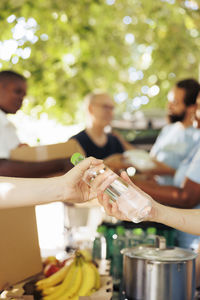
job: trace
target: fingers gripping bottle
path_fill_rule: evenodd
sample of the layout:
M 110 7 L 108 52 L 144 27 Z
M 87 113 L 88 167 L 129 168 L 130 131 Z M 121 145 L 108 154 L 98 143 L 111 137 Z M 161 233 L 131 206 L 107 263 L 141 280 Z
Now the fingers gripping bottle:
M 138 223 L 145 219 L 151 212 L 152 205 L 150 196 L 143 192 L 135 186 L 134 188 L 118 176 L 106 189 L 104 193 L 107 193 L 113 201 L 116 201 L 119 209 L 127 218 L 135 223 Z M 74 153 L 71 158 L 71 164 L 76 165 L 85 158 L 79 153 Z M 96 172 L 96 167 L 92 166 L 89 170 L 90 175 L 90 179 L 94 178 L 100 174 L 105 172 L 106 168 Z M 85 180 L 88 185 L 90 185 L 90 180 Z

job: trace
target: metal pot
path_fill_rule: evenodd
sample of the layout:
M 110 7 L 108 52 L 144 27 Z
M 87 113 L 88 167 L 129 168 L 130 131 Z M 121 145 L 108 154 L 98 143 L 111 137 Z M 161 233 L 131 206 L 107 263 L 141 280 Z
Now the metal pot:
M 191 300 L 194 298 L 195 286 L 195 262 L 196 254 L 189 250 L 178 248 L 166 248 L 165 238 L 158 237 L 156 247 L 144 246 L 140 246 L 133 248 L 122 250 L 123 256 L 123 273 L 124 291 L 128 300 Z

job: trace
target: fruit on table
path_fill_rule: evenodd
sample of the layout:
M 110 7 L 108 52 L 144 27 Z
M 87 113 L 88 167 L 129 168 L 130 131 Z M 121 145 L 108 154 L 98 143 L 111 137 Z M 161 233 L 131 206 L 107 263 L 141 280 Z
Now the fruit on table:
M 49 264 L 53 264 L 57 265 L 59 262 L 59 260 L 54 256 L 48 256 L 48 257 L 44 259 L 43 264 L 44 267 Z
M 43 272 L 46 277 L 48 277 L 55 273 L 62 268 L 60 267 L 62 266 L 58 266 L 54 264 L 49 263 L 51 264 L 47 264 L 45 267 Z
M 43 262 L 43 272 L 46 278 L 47 277 L 48 277 L 60 270 L 64 265 L 65 267 L 66 262 L 71 258 L 68 258 L 62 261 L 60 261 L 54 256 L 50 256 L 46 258 Z
M 43 300 L 78 300 L 80 296 L 88 296 L 100 288 L 100 276 L 96 267 L 91 260 L 85 259 L 85 257 L 80 251 L 76 251 L 75 256 L 70 260 L 68 260 L 65 266 L 51 276 L 47 278 L 41 280 L 36 283 L 37 289 L 41 291 L 43 296 Z

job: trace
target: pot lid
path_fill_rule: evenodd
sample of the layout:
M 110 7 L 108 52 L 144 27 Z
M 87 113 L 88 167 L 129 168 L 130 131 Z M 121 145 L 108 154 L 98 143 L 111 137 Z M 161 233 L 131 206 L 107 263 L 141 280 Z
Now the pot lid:
M 191 260 L 196 258 L 197 254 L 190 250 L 176 247 L 174 248 L 168 248 L 162 249 L 146 246 L 136 246 L 138 247 L 123 249 L 122 252 L 123 254 L 131 258 L 135 258 L 148 260 L 159 261 L 167 262 L 180 261 L 184 261 Z

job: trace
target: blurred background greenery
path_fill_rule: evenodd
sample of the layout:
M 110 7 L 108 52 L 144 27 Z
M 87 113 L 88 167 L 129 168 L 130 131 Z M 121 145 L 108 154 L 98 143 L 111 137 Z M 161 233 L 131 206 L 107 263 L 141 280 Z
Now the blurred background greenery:
M 12 69 L 21 73 L 28 79 L 29 87 L 28 94 L 24 102 L 23 111 L 28 114 L 38 117 L 45 111 L 50 118 L 54 118 L 66 125 L 82 121 L 82 114 L 81 103 L 85 94 L 94 89 L 105 90 L 112 94 L 118 104 L 116 112 L 120 115 L 125 112 L 130 114 L 140 109 L 145 110 L 165 107 L 167 93 L 175 81 L 187 77 L 198 78 L 200 70 L 200 1 L 190 0 L 78 0 L 0 0 L 0 69 Z

